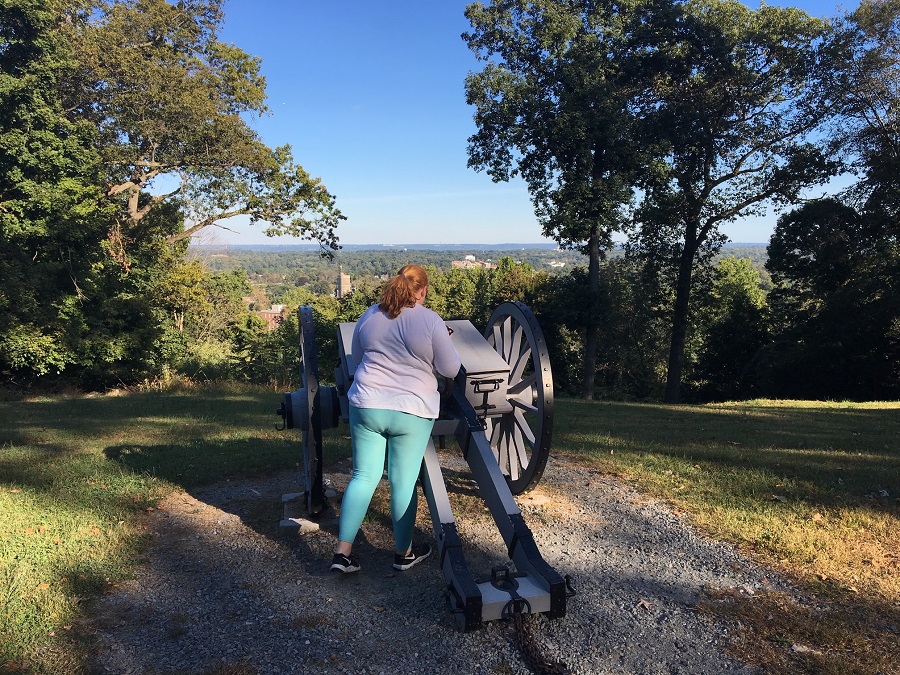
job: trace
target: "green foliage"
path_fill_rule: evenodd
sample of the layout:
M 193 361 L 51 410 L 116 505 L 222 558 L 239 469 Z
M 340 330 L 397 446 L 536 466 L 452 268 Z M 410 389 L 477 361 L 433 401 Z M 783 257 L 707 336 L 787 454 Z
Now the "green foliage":
M 465 10 L 473 30 L 463 36 L 472 51 L 485 63 L 483 70 L 469 75 L 466 82 L 467 102 L 475 106 L 476 133 L 469 139 L 469 166 L 486 170 L 496 180 L 506 180 L 518 173 L 525 179 L 546 234 L 562 244 L 581 245 L 598 235 L 602 246 L 610 247 L 610 235 L 624 227 L 623 208 L 629 204 L 639 172 L 647 169 L 657 149 L 655 137 L 646 133 L 650 117 L 632 114 L 648 86 L 659 75 L 654 51 L 658 38 L 653 27 L 669 23 L 670 6 L 665 2 L 608 2 L 601 0 L 579 3 L 544 0 L 537 2 L 499 2 L 486 6 L 476 2 Z
M 83 121 L 67 119 L 58 94 L 65 77 L 74 70 L 73 54 L 55 27 L 61 4 L 23 1 L 5 3 L 0 11 L 0 30 L 3 36 L 0 78 L 0 278 L 4 279 L 0 296 L 0 373 L 5 378 L 27 378 L 35 375 L 56 374 L 87 359 L 92 349 L 83 339 L 89 320 L 87 306 L 107 283 L 102 247 L 108 239 L 108 223 L 96 206 L 101 182 L 99 157 L 93 147 L 97 131 Z
M 482 249 L 478 247 L 443 250 L 419 248 L 398 250 L 392 247 L 359 249 L 345 248 L 335 253 L 332 259 L 322 257 L 318 251 L 262 246 L 252 248 L 201 246 L 190 249 L 213 272 L 244 269 L 255 283 L 280 284 L 287 286 L 305 286 L 324 274 L 333 282 L 340 268 L 351 276 L 355 285 L 362 278 L 379 280 L 384 277 L 393 275 L 406 264 L 415 263 L 427 268 L 431 266 L 448 274 L 452 268 L 452 262 L 472 254 L 477 260 L 492 263 L 502 257 L 510 257 L 519 262 L 526 262 L 537 270 L 544 270 L 552 273 L 557 269 L 550 266 L 554 262 L 562 262 L 565 268 L 587 263 L 585 256 L 576 251 L 545 248 L 501 249 Z M 765 245 L 755 248 L 755 256 L 764 262 Z M 745 255 L 750 255 L 749 251 L 741 251 Z
M 243 299 L 252 289 L 244 273 L 239 271 L 215 274 L 207 273 L 197 261 L 187 262 L 181 261 L 159 287 L 162 304 L 167 313 L 165 320 L 167 341 L 170 347 L 165 356 L 165 362 L 174 369 L 192 378 L 207 379 L 220 379 L 229 376 L 229 361 L 236 348 L 233 343 L 236 335 L 246 338 L 250 323 L 259 323 L 259 318 L 248 311 Z M 242 339 L 240 350 L 245 351 L 252 342 Z M 245 330 L 241 330 L 236 327 L 243 326 Z
M 849 191 L 848 197 L 855 204 L 866 203 L 869 211 L 877 211 L 886 217 L 896 216 L 900 202 L 896 177 L 896 167 L 900 156 L 897 144 L 898 113 L 897 100 L 900 81 L 900 3 L 896 0 L 863 0 L 855 11 L 839 19 L 831 43 L 831 57 L 836 66 L 832 72 L 830 95 L 835 99 L 841 110 L 839 121 L 832 133 L 848 152 L 861 180 Z
M 252 314 L 247 314 L 232 326 L 231 343 L 232 347 L 229 357 L 229 371 L 231 375 L 240 381 L 255 382 L 265 376 L 266 365 L 263 356 L 262 344 L 265 338 L 265 324 L 261 318 Z
M 344 218 L 322 182 L 294 163 L 289 145 L 270 150 L 245 120 L 265 113 L 265 80 L 260 74 L 260 61 L 236 47 L 219 42 L 216 36 L 223 22 L 222 1 L 212 0 L 175 4 L 162 0 L 104 0 L 73 24 L 70 34 L 79 63 L 78 73 L 68 83 L 69 105 L 98 128 L 100 148 L 107 170 L 107 194 L 122 198 L 120 220 L 131 229 L 153 208 L 172 199 L 183 199 L 188 228 L 168 235 L 169 242 L 179 241 L 223 219 L 245 214 L 254 222 L 265 223 L 268 236 L 287 234 L 319 241 L 330 250 L 338 247 L 334 229 Z M 155 196 L 145 201 L 141 196 L 152 190 Z M 158 185 L 174 185 L 161 194 Z
M 830 85 L 842 117 L 836 137 L 858 168 L 859 181 L 838 198 L 813 201 L 779 219 L 770 245 L 768 267 L 777 286 L 771 295 L 780 339 L 761 355 L 756 375 L 766 390 L 782 396 L 810 392 L 817 396 L 859 399 L 893 398 L 900 394 L 900 310 L 898 279 L 900 268 L 900 188 L 897 171 L 900 134 L 898 96 L 900 89 L 900 4 L 894 0 L 863 1 L 858 9 L 839 22 L 830 45 L 836 68 Z
M 896 397 L 900 391 L 900 374 L 896 365 L 900 360 L 900 286 L 900 249 L 893 231 L 895 221 L 884 219 L 880 212 L 860 212 L 832 200 L 812 202 L 780 219 L 770 247 L 769 268 L 776 283 L 772 298 L 780 339 L 761 356 L 756 375 L 765 391 L 784 396 L 806 392 L 818 396 L 868 400 Z
M 590 257 L 585 300 L 597 313 L 601 251 L 612 248 L 612 234 L 626 229 L 633 194 L 642 174 L 650 172 L 661 149 L 658 133 L 652 132 L 654 114 L 645 110 L 636 114 L 652 82 L 661 75 L 656 25 L 669 25 L 673 5 L 665 0 L 646 2 L 611 2 L 607 0 L 573 3 L 560 0 L 542 0 L 535 2 L 474 3 L 465 10 L 473 29 L 462 37 L 485 66 L 480 72 L 472 73 L 466 79 L 467 102 L 475 107 L 476 133 L 469 138 L 469 167 L 487 171 L 495 181 L 505 181 L 517 173 L 525 180 L 545 235 L 565 246 L 580 249 Z M 592 397 L 598 330 L 594 321 L 585 326 L 585 362 L 582 396 Z
M 593 322 L 598 326 L 595 397 L 612 399 L 641 400 L 660 397 L 667 334 L 664 313 L 652 297 L 652 291 L 640 273 L 641 269 L 622 257 L 600 265 L 598 303 L 592 308 L 584 299 L 584 289 L 587 283 L 587 270 L 579 267 L 559 279 L 554 286 L 542 318 L 542 325 L 550 343 L 551 359 L 554 369 L 554 384 L 561 393 L 575 394 L 581 391 L 580 371 L 587 326 Z
M 703 315 L 703 341 L 697 359 L 696 367 L 691 370 L 691 384 L 699 400 L 738 400 L 752 398 L 757 394 L 749 381 L 749 371 L 754 358 L 771 339 L 768 317 L 768 305 L 766 295 L 760 287 L 761 279 L 758 270 L 754 269 L 749 260 L 731 257 L 721 260 L 717 266 L 711 292 L 706 300 Z
M 811 202 L 779 219 L 777 227 L 769 246 L 769 257 L 766 266 L 780 287 L 775 293 L 789 326 L 804 322 L 818 311 L 821 299 L 836 291 L 849 280 L 859 259 L 870 254 L 877 241 L 876 233 L 867 232 L 866 225 L 855 210 L 834 199 L 825 199 Z
M 838 165 L 829 159 L 822 144 L 814 142 L 814 134 L 833 111 L 823 103 L 823 72 L 818 56 L 827 29 L 823 22 L 795 9 L 763 5 L 757 12 L 731 0 L 709 2 L 687 2 L 673 18 L 672 29 L 677 36 L 677 47 L 669 51 L 668 76 L 659 79 L 645 102 L 660 124 L 656 132 L 666 147 L 638 210 L 639 229 L 633 247 L 644 257 L 664 261 L 661 270 L 672 269 L 671 283 L 676 291 L 672 312 L 671 344 L 667 372 L 666 401 L 678 402 L 686 358 L 691 350 L 691 293 L 696 284 L 693 276 L 724 243 L 719 225 L 759 212 L 766 203 L 784 204 L 797 201 L 803 188 L 823 182 L 835 173 Z
M 535 312 L 547 338 L 557 392 L 576 394 L 580 391 L 586 330 L 592 320 L 598 327 L 597 396 L 607 398 L 652 399 L 661 397 L 667 341 L 666 318 L 672 299 L 671 289 L 657 283 L 658 277 L 646 274 L 645 267 L 619 255 L 600 266 L 599 301 L 596 312 L 585 301 L 587 270 L 582 266 L 556 275 L 536 271 L 531 264 L 502 256 L 496 270 L 451 268 L 448 261 L 459 256 L 447 252 L 447 268 L 428 267 L 430 283 L 426 304 L 447 319 L 467 319 L 482 330 L 496 307 L 507 299 L 524 302 Z M 321 380 L 330 382 L 332 365 L 337 358 L 336 332 L 339 321 L 355 321 L 367 307 L 378 301 L 381 281 L 370 276 L 354 277 L 354 292 L 340 299 L 311 292 L 310 285 L 289 286 L 273 299 L 286 306 L 285 322 L 257 346 L 266 353 L 259 356 L 272 365 L 259 371 L 271 379 L 252 379 L 261 383 L 297 383 L 298 352 L 297 306 L 313 305 Z M 721 287 L 703 285 L 698 293 L 698 318 L 693 332 L 696 355 L 692 356 L 692 368 L 708 344 L 709 321 L 703 321 L 703 315 L 718 306 L 717 316 L 728 317 L 743 287 L 760 277 L 760 269 L 745 261 L 726 260 L 721 268 L 737 267 Z M 321 273 L 321 260 L 308 252 L 283 252 L 267 263 L 265 276 L 258 283 L 295 274 L 313 276 Z M 727 373 L 714 370 L 702 376 L 703 386 L 718 386 Z M 712 389 L 699 390 L 698 374 L 691 372 L 692 396 L 711 396 Z M 727 250 L 759 259 L 760 247 L 735 247 Z M 371 267 L 382 264 L 394 254 L 371 250 Z M 259 254 L 243 256 L 240 252 L 231 255 L 255 265 Z M 758 304 L 762 290 L 752 287 L 753 302 Z M 748 334 L 762 329 L 747 323 Z M 722 337 L 722 351 L 728 352 L 727 340 Z
M 479 269 L 470 270 L 454 268 L 442 273 L 433 268 L 429 268 L 429 291 L 426 300 L 427 306 L 446 319 L 471 319 L 480 313 L 476 310 L 478 281 L 485 272 Z
M 221 218 L 242 214 L 268 225 L 267 232 L 313 238 L 329 249 L 337 246 L 334 227 L 343 218 L 323 184 L 294 163 L 289 148 L 268 149 L 246 121 L 264 112 L 264 84 L 258 60 L 215 38 L 223 20 L 220 1 L 170 3 L 163 0 L 50 0 L 7 0 L 0 8 L 0 272 L 0 376 L 23 386 L 63 376 L 86 388 L 130 384 L 176 368 L 225 372 L 235 325 L 248 322 L 238 287 L 247 292 L 245 274 L 210 278 L 197 265 L 183 261 L 189 236 Z M 238 332 L 243 350 L 248 342 L 245 332 Z
M 293 233 L 336 247 L 335 228 L 343 217 L 323 184 L 294 163 L 289 148 L 267 148 L 249 124 L 267 109 L 259 60 L 217 39 L 223 20 L 221 0 L 175 3 L 164 0 L 5 0 L 0 12 L 0 377 L 21 386 L 63 377 L 92 388 L 182 375 L 290 386 L 297 378 L 296 307 L 314 306 L 322 379 L 331 379 L 337 323 L 354 320 L 378 298 L 381 277 L 412 261 L 428 266 L 432 282 L 427 304 L 446 318 L 468 318 L 481 329 L 500 302 L 516 299 L 532 306 L 547 334 L 559 389 L 585 396 L 658 397 L 666 380 L 666 395 L 707 398 L 747 396 L 752 391 L 861 398 L 896 395 L 900 387 L 900 312 L 897 293 L 900 190 L 896 172 L 900 1 L 866 0 L 854 12 L 827 25 L 794 9 L 763 6 L 756 12 L 735 1 L 501 2 L 467 8 L 472 29 L 464 38 L 485 66 L 466 80 L 466 96 L 475 107 L 477 130 L 469 140 L 469 164 L 501 181 L 519 173 L 527 183 L 546 234 L 576 251 L 340 251 L 333 262 L 307 254 L 231 251 L 204 264 L 186 253 L 189 235 L 222 219 L 243 213 L 275 233 Z M 834 149 L 859 172 L 860 181 L 837 199 L 810 204 L 781 219 L 768 253 L 772 280 L 748 262 L 721 258 L 721 224 L 757 211 L 766 203 L 785 204 L 835 170 Z M 271 300 L 287 306 L 286 321 L 268 332 L 255 314 Z M 451 269 L 450 261 L 470 252 L 498 263 L 496 270 Z M 339 300 L 331 296 L 338 265 L 353 275 L 356 289 Z M 637 214 L 625 253 L 600 251 Z M 565 275 L 547 267 L 552 259 L 566 262 Z M 820 125 L 831 114 L 841 123 L 829 128 Z
M 600 248 L 610 243 L 612 232 L 628 230 L 628 211 L 638 189 L 643 190 L 631 247 L 656 271 L 672 276 L 664 282 L 675 288 L 666 397 L 677 401 L 687 351 L 692 351 L 690 293 L 699 281 L 692 278 L 718 251 L 724 241 L 718 224 L 756 213 L 765 202 L 795 202 L 803 188 L 826 180 L 837 167 L 810 138 L 832 109 L 820 104 L 824 97 L 819 56 L 826 25 L 798 10 L 764 6 L 757 12 L 731 0 L 678 3 L 673 1 L 572 3 L 544 0 L 470 5 L 466 12 L 474 30 L 463 37 L 486 66 L 466 79 L 467 101 L 475 106 L 477 130 L 469 142 L 470 167 L 487 170 L 495 180 L 506 180 L 518 173 L 525 179 L 546 233 L 564 245 L 585 246 L 590 258 L 585 300 L 598 315 Z M 581 394 L 591 396 L 595 354 L 599 338 L 593 320 L 585 326 L 585 374 Z
M 338 359 L 337 334 L 338 324 L 343 321 L 356 321 L 368 304 L 357 309 L 353 306 L 362 300 L 362 292 L 356 292 L 340 300 L 330 295 L 297 294 L 293 302 L 285 302 L 284 319 L 276 329 L 263 335 L 254 354 L 258 366 L 252 381 L 282 389 L 292 390 L 300 386 L 300 338 L 298 308 L 304 304 L 313 308 L 314 330 L 314 340 L 318 365 L 318 377 L 322 383 L 334 383 L 334 369 Z

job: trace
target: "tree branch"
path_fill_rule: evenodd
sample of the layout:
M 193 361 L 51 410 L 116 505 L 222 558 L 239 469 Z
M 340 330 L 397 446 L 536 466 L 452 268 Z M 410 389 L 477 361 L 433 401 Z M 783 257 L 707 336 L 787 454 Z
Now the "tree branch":
M 245 215 L 249 213 L 249 209 L 243 208 L 228 212 L 224 212 L 215 216 L 208 217 L 179 233 L 173 235 L 169 235 L 166 239 L 167 243 L 174 244 L 182 240 L 211 225 L 216 225 L 217 221 L 226 219 L 240 215 Z M 227 229 L 220 225 L 217 226 Z

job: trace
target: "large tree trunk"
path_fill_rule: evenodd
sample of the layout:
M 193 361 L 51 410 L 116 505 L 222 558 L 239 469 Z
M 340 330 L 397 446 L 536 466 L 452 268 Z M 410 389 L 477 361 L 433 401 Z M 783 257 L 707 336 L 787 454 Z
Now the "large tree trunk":
M 698 246 L 697 235 L 697 226 L 692 224 L 687 227 L 684 246 L 679 263 L 674 306 L 672 318 L 672 329 L 664 402 L 669 403 L 679 403 L 681 399 L 680 389 L 684 366 L 686 340 L 688 325 L 693 263 Z
M 581 397 L 586 400 L 592 400 L 594 393 L 598 343 L 599 341 L 599 326 L 596 319 L 599 297 L 599 262 L 600 258 L 599 241 L 599 235 L 596 225 L 592 230 L 588 243 L 589 261 L 588 290 L 588 296 L 587 300 L 590 308 L 588 324 L 586 328 L 584 363 L 584 367 L 581 390 Z

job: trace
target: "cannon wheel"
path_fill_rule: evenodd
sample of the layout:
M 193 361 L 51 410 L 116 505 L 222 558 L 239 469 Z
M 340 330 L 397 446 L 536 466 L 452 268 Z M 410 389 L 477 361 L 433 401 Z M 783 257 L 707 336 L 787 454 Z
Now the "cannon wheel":
M 315 337 L 315 328 L 312 309 L 309 305 L 299 307 L 300 365 L 301 387 L 307 390 L 308 423 L 302 435 L 306 498 L 308 514 L 312 516 L 320 514 L 326 507 L 323 479 L 322 448 L 322 426 L 319 411 L 321 403 Z
M 499 306 L 492 315 L 484 334 L 487 341 L 511 367 L 506 395 L 514 410 L 497 417 L 487 417 L 485 431 L 501 470 L 508 479 L 511 492 L 516 495 L 532 490 L 541 479 L 550 452 L 553 412 L 553 381 L 545 339 L 535 316 L 527 306 L 518 302 L 508 302 Z

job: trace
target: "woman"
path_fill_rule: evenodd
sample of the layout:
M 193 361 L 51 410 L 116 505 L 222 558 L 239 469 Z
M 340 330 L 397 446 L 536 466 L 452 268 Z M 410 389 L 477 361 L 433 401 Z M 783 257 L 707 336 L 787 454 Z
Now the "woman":
M 414 546 L 412 540 L 417 504 L 415 485 L 440 402 L 435 371 L 445 377 L 455 377 L 461 364 L 443 320 L 434 312 L 422 306 L 429 286 L 426 271 L 418 265 L 406 265 L 386 284 L 379 304 L 367 309 L 355 326 L 351 350 L 359 363 L 348 393 L 353 454 L 353 472 L 342 501 L 338 542 L 330 569 L 347 573 L 359 571 L 360 566 L 352 553 L 352 545 L 367 511 L 374 491 L 382 476 L 387 455 L 391 513 L 394 528 L 395 548 L 394 569 L 407 570 L 431 554 L 430 546 Z

